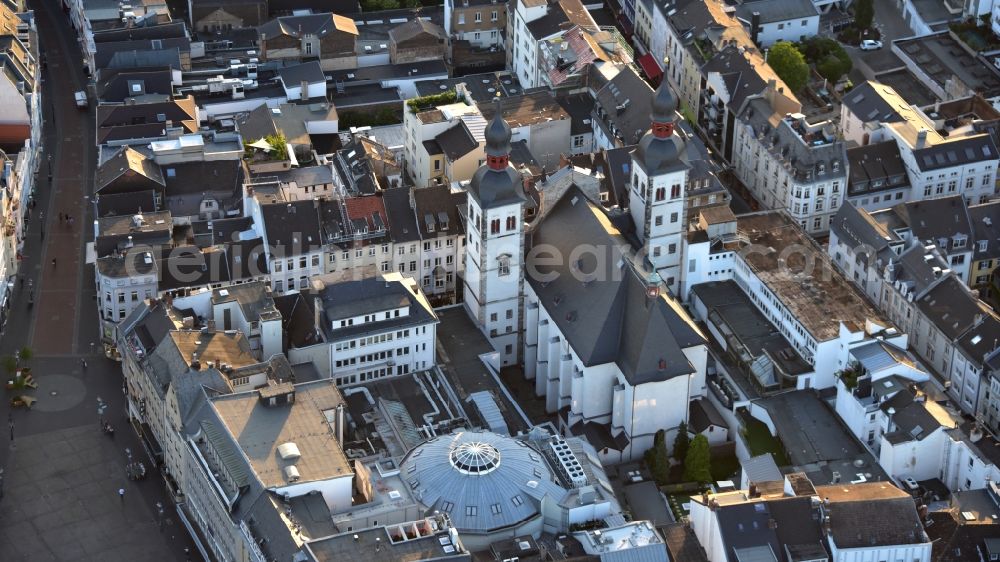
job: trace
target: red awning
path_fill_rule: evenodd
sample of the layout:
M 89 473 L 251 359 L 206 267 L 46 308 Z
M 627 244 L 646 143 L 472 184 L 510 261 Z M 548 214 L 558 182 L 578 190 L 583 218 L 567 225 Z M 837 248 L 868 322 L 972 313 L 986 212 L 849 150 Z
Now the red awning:
M 638 58 L 638 62 L 643 71 L 650 80 L 656 81 L 663 75 L 662 71 L 651 53 L 648 53 Z

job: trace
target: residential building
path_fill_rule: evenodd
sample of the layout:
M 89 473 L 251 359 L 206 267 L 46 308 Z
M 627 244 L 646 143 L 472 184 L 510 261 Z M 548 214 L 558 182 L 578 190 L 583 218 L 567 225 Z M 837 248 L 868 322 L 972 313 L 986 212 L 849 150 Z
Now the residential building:
M 968 211 L 973 229 L 973 237 L 974 250 L 970 260 L 969 275 L 967 279 L 970 286 L 982 288 L 990 283 L 993 273 L 1000 264 L 1000 223 L 1000 202 L 993 201 L 985 204 L 968 206 Z
M 288 330 L 296 336 L 289 343 L 288 357 L 294 363 L 312 362 L 322 377 L 333 379 L 340 387 L 430 369 L 436 364 L 435 353 L 437 317 L 416 281 L 395 272 L 346 281 L 326 281 L 324 275 L 311 280 L 313 288 L 300 303 L 307 311 L 295 317 Z
M 420 282 L 424 293 L 436 303 L 451 303 L 457 301 L 457 292 L 463 290 L 461 280 L 465 255 L 465 227 L 460 212 L 467 208 L 467 193 L 463 191 L 453 192 L 447 185 L 423 188 L 413 188 L 409 190 L 412 203 L 412 211 L 420 237 L 421 247 L 419 275 L 410 274 Z M 406 249 L 405 243 L 397 246 L 397 255 L 403 255 L 400 251 Z
M 896 204 L 909 201 L 911 194 L 911 188 L 905 165 L 902 159 L 897 143 L 887 140 L 866 145 L 848 148 L 846 152 L 848 164 L 847 202 L 859 208 L 872 212 L 884 209 Z
M 819 34 L 820 13 L 813 0 L 761 0 L 741 4 L 736 11 L 736 16 L 748 29 L 749 34 L 754 43 L 762 48 L 767 48 L 780 41 L 800 42 Z
M 536 87 L 545 87 L 552 89 L 573 90 L 586 84 L 588 73 L 593 70 L 600 72 L 611 73 L 603 67 L 618 65 L 627 65 L 633 62 L 632 50 L 614 27 L 597 27 L 577 25 L 569 29 L 541 41 L 537 47 L 539 59 L 535 66 L 536 76 L 532 79 Z
M 188 0 L 187 5 L 190 25 L 192 30 L 205 33 L 226 31 L 258 27 L 268 21 L 268 0 L 245 0 L 238 2 L 233 2 L 226 0 Z
M 237 330 L 243 334 L 249 343 L 251 352 L 260 360 L 266 361 L 283 352 L 282 316 L 277 307 L 269 286 L 262 280 L 215 289 L 173 299 L 170 303 L 173 308 L 194 314 L 208 325 L 209 330 L 216 329 L 223 331 Z
M 593 144 L 596 149 L 610 149 L 636 145 L 648 129 L 652 95 L 652 90 L 646 81 L 641 78 L 630 65 L 606 65 L 599 70 L 591 66 L 590 74 L 591 78 L 588 89 L 593 101 L 593 110 L 589 116 L 593 137 Z
M 163 102 L 153 102 L 137 104 L 116 104 L 100 103 L 97 108 L 97 123 L 96 144 L 113 146 L 130 145 L 142 145 L 178 136 L 198 133 L 200 125 L 199 110 L 192 95 Z
M 558 162 L 560 155 L 571 152 L 571 117 L 549 91 L 539 91 L 534 93 L 505 97 L 494 103 L 479 103 L 479 109 L 485 120 L 491 119 L 498 105 L 512 132 L 512 142 L 526 141 L 528 149 L 541 165 L 547 169 L 553 169 Z
M 691 526 L 712 562 L 724 562 L 731 559 L 776 560 L 907 560 L 930 562 L 932 545 L 924 529 L 913 498 L 890 483 L 879 482 L 814 486 L 803 473 L 791 473 L 781 481 L 753 486 L 748 490 L 705 494 L 692 498 L 690 518 Z
M 444 28 L 449 40 L 469 41 L 474 47 L 484 48 L 499 47 L 503 44 L 508 21 L 508 3 L 495 0 L 446 0 L 444 4 Z
M 303 62 L 318 59 L 323 71 L 357 68 L 356 44 L 358 36 L 358 30 L 353 20 L 340 15 L 328 13 L 284 16 L 274 19 L 256 28 L 261 61 Z
M 539 64 L 541 60 L 540 49 L 544 41 L 563 34 L 571 26 L 579 26 L 588 29 L 596 29 L 596 24 L 591 16 L 580 0 L 518 0 L 508 5 L 508 20 L 506 40 L 507 52 L 507 67 L 511 69 L 524 89 L 528 89 L 542 85 Z
M 804 115 L 796 113 L 779 118 L 772 111 L 771 105 L 762 97 L 749 102 L 739 115 L 734 136 L 734 173 L 763 208 L 785 209 L 809 233 L 827 232 L 832 217 L 843 202 L 847 187 L 847 157 L 844 143 L 838 139 L 831 123 L 827 122 L 812 124 L 807 122 Z
M 402 64 L 430 60 L 443 60 L 447 52 L 447 34 L 441 26 L 421 18 L 415 18 L 389 31 L 389 55 L 391 64 Z
M 404 114 L 406 172 L 416 186 L 445 185 L 470 180 L 483 160 L 483 133 L 486 123 L 476 106 L 460 102 L 417 111 L 411 103 Z
M 943 228 L 946 233 L 955 227 L 937 217 L 952 217 L 963 225 L 966 216 L 960 196 L 907 204 L 908 216 L 915 222 L 902 224 L 846 206 L 838 216 L 835 227 L 831 230 L 830 247 L 834 260 L 842 270 L 851 271 L 854 282 L 865 290 L 874 303 L 910 335 L 910 346 L 926 365 L 948 382 L 948 393 L 965 413 L 985 415 L 992 382 L 984 375 L 988 370 L 987 361 L 997 347 L 994 340 L 1000 336 L 1000 322 L 990 308 L 972 293 L 958 270 L 953 269 L 971 261 L 972 248 L 955 247 L 953 234 L 944 234 L 947 244 L 926 233 L 928 228 Z

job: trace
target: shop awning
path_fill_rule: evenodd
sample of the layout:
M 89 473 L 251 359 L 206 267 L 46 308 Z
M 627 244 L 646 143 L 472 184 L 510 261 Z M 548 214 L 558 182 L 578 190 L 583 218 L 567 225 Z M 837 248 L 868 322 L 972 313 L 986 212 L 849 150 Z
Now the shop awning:
M 661 78 L 663 73 L 656 61 L 651 53 L 648 53 L 638 58 L 638 62 L 643 71 L 650 80 L 657 81 Z

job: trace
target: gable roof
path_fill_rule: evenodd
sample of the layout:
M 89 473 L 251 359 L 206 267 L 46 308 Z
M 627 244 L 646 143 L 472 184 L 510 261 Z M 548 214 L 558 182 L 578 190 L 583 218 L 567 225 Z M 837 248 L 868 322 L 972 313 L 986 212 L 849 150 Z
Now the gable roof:
M 298 38 L 307 35 L 313 35 L 322 37 L 331 32 L 345 33 L 356 36 L 359 34 L 357 27 L 353 20 L 337 14 L 323 13 L 298 16 L 285 16 L 276 18 L 258 27 L 258 38 L 273 38 L 279 36 L 285 36 Z
M 423 35 L 424 36 L 429 35 L 435 40 L 443 40 L 446 36 L 445 30 L 437 24 L 418 17 L 391 29 L 388 33 L 390 40 L 398 44 L 408 41 Z
M 440 133 L 433 139 L 442 152 L 449 160 L 453 161 L 461 158 L 478 147 L 480 143 L 476 141 L 466 124 L 465 120 L 460 120 L 455 125 Z
M 185 133 L 194 133 L 198 131 L 199 126 L 197 105 L 193 96 L 166 101 L 136 104 L 100 104 L 97 108 L 97 141 L 99 145 L 111 141 L 118 141 L 162 136 L 166 134 L 166 121 L 171 122 L 174 127 L 182 127 Z
M 127 146 L 120 148 L 109 158 L 99 166 L 95 172 L 95 183 L 96 191 L 99 191 L 121 176 L 134 174 L 142 176 L 161 187 L 166 185 L 160 168 L 153 159 Z
M 574 250 L 581 238 L 608 252 L 599 259 L 594 253 L 586 253 L 574 264 L 560 262 L 554 265 L 547 263 L 530 264 L 540 275 L 529 276 L 529 282 L 539 299 L 584 364 L 590 366 L 616 362 L 630 384 L 660 381 L 693 372 L 693 367 L 683 354 L 682 349 L 704 344 L 703 337 L 674 299 L 662 294 L 654 298 L 647 297 L 647 283 L 632 269 L 630 258 L 621 253 L 628 245 L 600 206 L 589 201 L 578 187 L 572 185 L 533 230 L 531 246 L 546 244 L 562 252 L 562 256 L 575 255 Z M 540 281 L 543 276 L 552 281 Z

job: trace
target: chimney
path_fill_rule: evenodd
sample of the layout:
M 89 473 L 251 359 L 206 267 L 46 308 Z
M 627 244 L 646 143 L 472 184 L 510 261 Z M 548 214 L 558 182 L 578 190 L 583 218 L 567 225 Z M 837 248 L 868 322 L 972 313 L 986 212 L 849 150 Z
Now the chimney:
M 318 296 L 314 296 L 314 329 L 317 334 L 321 332 L 321 317 L 322 301 Z
M 338 443 L 342 445 L 344 442 L 344 430 L 345 420 L 344 407 L 343 403 L 337 405 L 336 412 L 336 432 Z
M 916 144 L 915 148 L 920 149 L 926 147 L 927 133 L 927 129 L 921 129 L 917 135 Z
M 761 19 L 760 12 L 754 11 L 751 16 L 750 25 L 750 35 L 752 40 L 756 45 L 758 42 L 758 37 Z
M 301 90 L 300 99 L 303 100 L 308 100 L 310 97 L 308 91 L 309 86 L 309 82 L 303 79 L 300 83 Z

